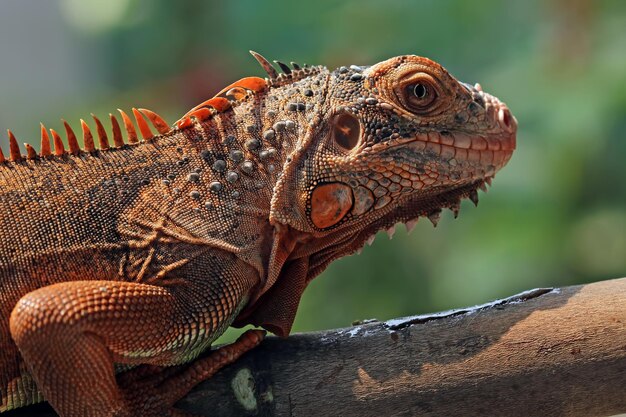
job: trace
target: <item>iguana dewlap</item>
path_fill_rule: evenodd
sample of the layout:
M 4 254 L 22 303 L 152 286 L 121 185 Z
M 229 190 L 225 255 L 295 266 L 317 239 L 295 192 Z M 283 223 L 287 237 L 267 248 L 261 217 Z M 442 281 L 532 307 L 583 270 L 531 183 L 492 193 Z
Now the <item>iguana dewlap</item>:
M 418 56 L 399 56 L 369 67 L 349 66 L 330 72 L 326 68 L 279 64 L 281 75 L 260 55 L 253 53 L 268 74 L 268 78 L 249 77 L 233 83 L 215 97 L 195 107 L 171 127 L 152 111 L 132 109 L 134 120 L 121 110 L 121 120 L 112 115 L 110 138 L 98 118 L 92 126 L 81 120 L 82 147 L 67 122 L 65 143 L 56 131 L 42 127 L 40 153 L 28 144 L 23 156 L 14 135 L 9 131 L 9 152 L 0 156 L 0 412 L 47 399 L 61 416 L 174 416 L 173 404 L 195 385 L 260 342 L 264 333 L 255 329 L 243 335 L 238 342 L 193 362 L 230 325 L 256 324 L 281 336 L 288 336 L 303 290 L 331 261 L 359 250 L 376 232 L 402 222 L 410 228 L 423 215 L 435 224 L 443 207 L 458 213 L 461 198 L 469 197 L 477 203 L 477 193 L 510 158 L 515 147 L 516 121 L 504 104 L 479 87 L 458 82 L 437 63 Z M 161 367 L 192 362 L 188 367 L 174 375 Z M 142 364 L 154 365 L 137 367 L 116 377 L 116 370 Z

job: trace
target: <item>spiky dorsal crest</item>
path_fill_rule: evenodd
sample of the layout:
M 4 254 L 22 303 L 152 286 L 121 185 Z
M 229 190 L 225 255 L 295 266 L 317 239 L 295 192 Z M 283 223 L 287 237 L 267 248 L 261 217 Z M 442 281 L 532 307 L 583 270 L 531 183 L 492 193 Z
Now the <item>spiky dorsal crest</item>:
M 267 73 L 270 78 L 246 77 L 229 85 L 220 91 L 216 96 L 197 105 L 176 122 L 174 129 L 184 129 L 190 127 L 194 121 L 203 121 L 215 114 L 226 111 L 246 99 L 249 95 L 261 92 L 268 88 L 288 84 L 319 72 L 324 68 L 319 66 L 311 67 L 291 62 L 291 67 L 281 61 L 274 61 L 283 72 L 278 72 L 267 59 L 253 51 L 249 51 Z M 38 156 L 32 146 L 25 144 L 27 155 L 22 155 L 15 135 L 9 130 L 9 158 L 7 159 L 0 149 L 0 162 L 30 160 L 55 156 L 59 157 L 67 154 L 78 155 L 82 152 L 91 153 L 100 150 L 123 147 L 126 143 L 123 138 L 121 126 L 115 115 L 109 114 L 113 139 L 112 147 L 102 121 L 92 113 L 96 128 L 98 148 L 96 148 L 93 135 L 87 123 L 81 118 L 83 146 L 81 150 L 77 137 L 70 125 L 62 119 L 67 139 L 68 150 L 65 148 L 62 138 L 54 129 L 50 129 L 50 134 L 43 124 L 41 124 L 41 147 Z M 164 135 L 173 131 L 161 116 L 150 110 L 133 108 L 132 112 L 138 129 L 144 141 L 149 141 L 157 136 L 151 131 L 148 120 L 160 135 Z M 128 144 L 135 144 L 139 142 L 137 131 L 130 117 L 123 111 L 119 109 Z M 51 146 L 50 135 L 53 141 Z
M 80 148 L 75 134 L 69 124 L 63 119 L 62 119 L 66 132 L 67 139 L 69 148 L 69 152 L 74 155 L 78 154 L 80 152 Z
M 16 138 L 12 131 L 8 130 L 9 146 L 9 159 L 6 158 L 0 148 L 0 164 L 8 161 L 15 162 L 25 160 L 34 160 L 40 158 L 61 157 L 68 154 L 78 155 L 82 152 L 92 153 L 97 150 L 92 133 L 87 123 L 82 119 L 80 120 L 83 140 L 83 149 L 81 150 L 76 134 L 68 122 L 62 119 L 67 139 L 67 150 L 59 133 L 53 129 L 48 130 L 44 125 L 40 123 L 41 133 L 41 141 L 39 155 L 30 144 L 25 143 L 26 155 L 22 155 Z M 165 120 L 153 111 L 146 109 L 133 109 L 133 116 L 145 141 L 155 138 L 146 120 L 150 121 L 159 134 L 163 135 L 171 131 Z M 123 147 L 125 144 L 120 123 L 115 115 L 109 113 L 113 139 L 112 147 L 110 143 L 104 126 L 98 117 L 92 114 L 96 127 L 99 149 L 104 150 Z M 118 109 L 121 115 L 124 128 L 127 134 L 127 140 L 129 144 L 135 144 L 139 142 L 135 128 L 131 119 L 124 111 Z
M 307 65 L 301 66 L 291 61 L 292 69 L 285 63 L 278 61 L 274 61 L 283 72 L 279 73 L 274 67 L 266 58 L 254 51 L 249 51 L 269 76 L 265 79 L 258 77 L 245 77 L 229 85 L 223 89 L 213 97 L 199 104 L 191 109 L 180 119 L 175 124 L 180 130 L 191 126 L 194 120 L 200 122 L 208 119 L 217 113 L 224 112 L 246 99 L 249 94 L 259 93 L 270 87 L 276 87 L 292 83 L 311 75 L 318 73 L 324 68 L 320 66 L 310 67 Z
M 195 106 L 174 124 L 180 129 L 187 128 L 193 124 L 193 120 L 200 121 L 206 120 L 215 114 L 223 112 L 247 98 L 249 94 L 258 93 L 266 89 L 268 84 L 266 80 L 258 77 L 245 77 L 229 85 L 223 89 L 213 97 Z
M 294 62 L 291 62 L 291 68 L 286 64 L 280 61 L 275 60 L 274 62 L 283 71 L 280 74 L 276 69 L 265 57 L 254 51 L 249 51 L 268 75 L 268 85 L 276 87 L 297 81 L 311 75 L 319 73 L 324 67 L 320 66 L 315 66 L 309 67 L 306 63 L 302 67 Z

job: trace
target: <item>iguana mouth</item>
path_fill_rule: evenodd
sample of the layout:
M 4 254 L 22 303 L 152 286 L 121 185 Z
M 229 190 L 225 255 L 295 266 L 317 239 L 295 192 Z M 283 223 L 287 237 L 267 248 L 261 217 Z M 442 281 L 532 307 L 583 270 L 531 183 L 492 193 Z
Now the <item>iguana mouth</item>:
M 482 122 L 486 125 L 478 131 L 471 131 L 471 123 L 466 128 L 450 129 L 442 129 L 432 128 L 432 130 L 421 131 L 411 138 L 399 139 L 389 147 L 410 146 L 415 152 L 431 152 L 436 155 L 450 156 L 450 161 L 460 162 L 465 161 L 486 166 L 493 165 L 496 171 L 503 167 L 508 161 L 516 147 L 516 141 L 517 121 L 505 104 L 495 97 L 482 91 L 478 83 L 475 87 L 466 87 L 473 96 L 467 111 L 458 113 L 456 117 L 463 121 L 473 122 L 476 116 L 472 114 L 472 109 L 478 106 L 484 109 L 485 118 Z
M 463 132 L 439 131 L 432 131 L 418 134 L 410 140 L 395 144 L 392 146 L 406 146 L 415 152 L 421 152 L 430 153 L 447 159 L 448 163 L 452 165 L 465 162 L 476 164 L 489 168 L 486 172 L 494 173 L 504 166 L 509 160 L 516 146 L 516 134 L 494 135 L 474 135 Z

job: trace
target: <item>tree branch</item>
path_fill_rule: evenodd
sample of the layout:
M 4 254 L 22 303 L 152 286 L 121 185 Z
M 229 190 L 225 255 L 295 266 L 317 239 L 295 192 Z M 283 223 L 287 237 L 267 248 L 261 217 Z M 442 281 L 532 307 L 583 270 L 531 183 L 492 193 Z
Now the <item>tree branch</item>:
M 178 404 L 187 411 L 214 417 L 229 416 L 475 416 L 604 416 L 626 411 L 626 277 L 593 284 L 555 289 L 538 289 L 476 307 L 382 322 L 372 322 L 345 329 L 294 335 L 286 339 L 268 338 L 258 348 L 198 387 Z

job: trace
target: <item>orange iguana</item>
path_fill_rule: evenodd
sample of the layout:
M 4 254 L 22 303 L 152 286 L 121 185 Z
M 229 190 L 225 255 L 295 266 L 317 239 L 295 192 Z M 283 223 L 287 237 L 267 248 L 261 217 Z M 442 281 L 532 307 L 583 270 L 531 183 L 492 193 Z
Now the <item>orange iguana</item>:
M 244 77 L 191 110 L 171 127 L 152 111 L 132 109 L 136 124 L 121 110 L 121 123 L 111 114 L 112 141 L 95 115 L 95 135 L 81 119 L 83 149 L 67 122 L 65 144 L 57 132 L 42 127 L 40 153 L 27 143 L 24 156 L 10 131 L 8 156 L 0 155 L 0 412 L 47 400 L 61 416 L 182 416 L 172 405 L 196 384 L 259 343 L 265 332 L 251 329 L 234 343 L 194 361 L 229 325 L 255 324 L 281 336 L 288 336 L 303 290 L 331 261 L 359 250 L 376 232 L 402 222 L 409 228 L 423 215 L 436 224 L 443 207 L 457 214 L 462 197 L 477 201 L 477 193 L 510 158 L 516 143 L 516 121 L 502 102 L 474 86 L 458 82 L 438 64 L 418 56 L 398 56 L 370 67 L 346 66 L 330 72 L 325 67 L 278 64 L 281 74 L 264 58 L 253 52 L 269 78 Z M 186 368 L 166 368 L 191 362 Z

